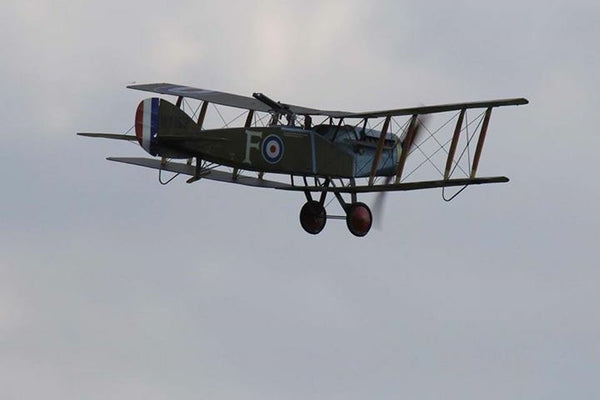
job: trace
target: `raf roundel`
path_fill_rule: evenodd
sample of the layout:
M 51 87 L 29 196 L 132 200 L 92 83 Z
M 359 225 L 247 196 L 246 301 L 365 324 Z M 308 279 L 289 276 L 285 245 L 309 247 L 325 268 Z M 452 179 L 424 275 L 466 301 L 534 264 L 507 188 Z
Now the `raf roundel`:
M 284 150 L 283 142 L 278 136 L 274 135 L 269 135 L 263 140 L 262 145 L 262 154 L 264 159 L 269 163 L 274 164 L 280 161 L 283 156 Z

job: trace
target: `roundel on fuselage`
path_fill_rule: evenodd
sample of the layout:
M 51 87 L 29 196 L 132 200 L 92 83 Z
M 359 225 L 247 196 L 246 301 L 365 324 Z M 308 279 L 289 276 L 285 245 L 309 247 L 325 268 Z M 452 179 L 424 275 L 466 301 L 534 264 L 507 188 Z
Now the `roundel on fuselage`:
M 269 163 L 274 164 L 278 162 L 282 159 L 284 152 L 284 146 L 282 141 L 277 135 L 271 134 L 264 139 L 261 146 L 263 158 Z

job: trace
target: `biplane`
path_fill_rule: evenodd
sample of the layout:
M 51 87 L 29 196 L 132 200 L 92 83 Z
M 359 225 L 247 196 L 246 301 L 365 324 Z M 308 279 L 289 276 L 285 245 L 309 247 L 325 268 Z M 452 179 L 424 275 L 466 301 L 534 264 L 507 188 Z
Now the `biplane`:
M 160 97 L 151 97 L 140 102 L 135 113 L 134 134 L 77 133 L 83 136 L 135 141 L 153 158 L 109 157 L 108 160 L 159 170 L 160 183 L 167 184 L 160 178 L 163 171 L 190 176 L 188 183 L 205 179 L 263 188 L 302 192 L 307 197 L 299 216 L 301 227 L 310 234 L 320 234 L 328 219 L 344 219 L 350 232 L 356 236 L 365 236 L 373 224 L 373 214 L 366 204 L 357 200 L 358 194 L 374 192 L 381 194 L 388 192 L 453 187 L 460 191 L 470 185 L 509 182 L 505 176 L 477 177 L 477 171 L 493 108 L 528 104 L 527 99 L 519 98 L 363 112 L 330 111 L 297 106 L 276 101 L 261 93 L 254 93 L 252 97 L 165 83 L 131 85 L 127 88 L 176 97 L 174 103 Z M 240 119 L 239 126 L 232 126 L 223 119 L 224 127 L 206 129 L 205 121 L 209 105 L 244 110 L 236 119 Z M 407 172 L 407 164 L 418 153 L 421 158 L 415 170 L 426 164 L 434 165 L 436 179 L 407 180 L 415 171 Z M 452 115 L 438 130 L 428 127 L 427 117 L 440 114 Z M 334 198 L 338 201 L 344 215 L 328 215 L 326 208 Z M 447 138 L 440 138 L 439 133 L 443 127 L 449 127 Z M 436 149 L 428 153 L 424 150 L 428 141 Z M 467 112 L 479 111 L 470 121 Z M 192 101 L 199 102 L 195 109 L 188 104 Z M 266 179 L 264 174 L 272 174 L 273 179 Z

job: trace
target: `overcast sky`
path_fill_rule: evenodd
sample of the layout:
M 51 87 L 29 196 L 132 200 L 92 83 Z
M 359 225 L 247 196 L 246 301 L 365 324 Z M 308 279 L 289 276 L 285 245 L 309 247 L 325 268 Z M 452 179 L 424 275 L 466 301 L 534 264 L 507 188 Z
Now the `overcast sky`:
M 428 1 L 308 1 L 300 2 L 248 1 L 107 1 L 95 2 L 2 0 L 0 6 L 2 144 L 0 148 L 0 398 L 11 399 L 552 399 L 600 397 L 600 272 L 597 259 L 600 228 L 598 173 L 600 86 L 600 5 L 594 1 Z M 248 95 L 257 90 L 284 101 L 318 108 L 364 110 L 509 97 L 528 97 L 531 105 L 495 110 L 480 167 L 481 175 L 509 175 L 510 184 L 469 188 L 452 203 L 444 203 L 438 190 L 392 194 L 387 198 L 384 228 L 361 239 L 350 236 L 343 222 L 330 221 L 320 236 L 307 235 L 299 226 L 298 215 L 304 196 L 203 181 L 189 186 L 181 179 L 163 188 L 152 171 L 105 161 L 106 156 L 144 156 L 139 145 L 75 137 L 77 131 L 123 132 L 132 126 L 135 107 L 146 94 L 124 89 L 132 81 L 179 83 Z

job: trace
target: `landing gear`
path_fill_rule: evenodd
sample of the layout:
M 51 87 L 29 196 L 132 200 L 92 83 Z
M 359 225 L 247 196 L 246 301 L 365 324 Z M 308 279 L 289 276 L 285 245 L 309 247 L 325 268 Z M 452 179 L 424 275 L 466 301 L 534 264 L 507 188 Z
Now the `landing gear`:
M 372 214 L 368 206 L 364 203 L 357 201 L 355 192 L 351 196 L 351 202 L 347 203 L 339 192 L 333 192 L 339 202 L 346 215 L 344 216 L 328 216 L 324 207 L 327 191 L 322 191 L 319 201 L 314 200 L 309 191 L 305 192 L 307 199 L 300 212 L 300 222 L 303 229 L 308 233 L 315 235 L 321 232 L 325 226 L 327 219 L 345 219 L 348 229 L 354 236 L 361 237 L 365 236 L 371 229 L 373 219 Z M 329 181 L 325 181 L 325 186 L 329 186 Z
M 352 234 L 358 237 L 363 237 L 368 233 L 372 225 L 372 214 L 368 206 L 361 202 L 355 202 L 346 206 L 346 223 L 349 230 Z
M 300 223 L 303 228 L 307 233 L 316 235 L 322 231 L 326 223 L 327 218 L 326 211 L 324 207 L 319 201 L 310 200 L 305 203 L 300 212 Z
M 190 184 L 195 182 L 201 179 L 203 175 L 202 166 L 202 160 L 198 157 L 196 157 L 195 171 L 194 175 L 187 180 L 186 183 Z M 189 159 L 187 163 L 189 165 L 193 164 L 192 163 L 192 159 Z

